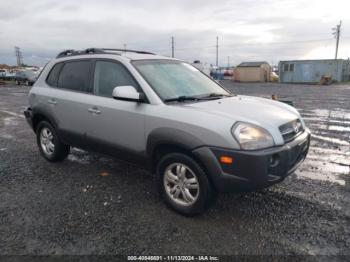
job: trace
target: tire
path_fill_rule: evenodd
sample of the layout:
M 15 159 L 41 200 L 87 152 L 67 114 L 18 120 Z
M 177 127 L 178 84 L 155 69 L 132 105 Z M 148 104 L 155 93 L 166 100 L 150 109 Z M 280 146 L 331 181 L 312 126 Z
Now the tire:
M 158 185 L 161 196 L 167 205 L 179 213 L 188 216 L 193 216 L 204 212 L 210 205 L 215 195 L 215 193 L 206 174 L 199 164 L 192 158 L 181 153 L 171 153 L 166 155 L 158 162 L 156 170 L 158 179 Z M 181 179 L 185 173 L 185 179 Z M 175 179 L 174 174 L 177 178 L 177 180 Z
M 67 157 L 70 151 L 70 146 L 65 144 L 61 142 L 54 127 L 47 121 L 43 121 L 38 124 L 36 131 L 37 139 L 37 143 L 40 152 L 43 157 L 47 160 L 51 162 L 55 162 L 62 161 Z
M 20 81 L 16 80 L 16 85 L 20 85 Z

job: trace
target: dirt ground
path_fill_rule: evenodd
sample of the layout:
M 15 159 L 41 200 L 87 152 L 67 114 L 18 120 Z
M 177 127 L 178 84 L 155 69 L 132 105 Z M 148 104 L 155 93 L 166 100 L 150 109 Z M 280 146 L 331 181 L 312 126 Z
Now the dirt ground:
M 27 104 L 28 87 L 0 86 L 0 254 L 85 254 L 147 254 L 184 254 L 231 255 L 235 254 L 274 255 L 350 255 L 350 85 L 319 86 L 264 83 L 260 84 L 239 84 L 224 80 L 223 85 L 234 93 L 267 97 L 276 94 L 282 99 L 292 100 L 312 132 L 312 140 L 309 154 L 303 165 L 283 182 L 268 189 L 246 194 L 222 194 L 208 212 L 200 216 L 192 218 L 183 217 L 166 208 L 158 196 L 154 177 L 145 171 L 110 157 L 74 149 L 64 162 L 52 164 L 47 162 L 39 155 L 34 134 L 25 121 L 23 111 Z

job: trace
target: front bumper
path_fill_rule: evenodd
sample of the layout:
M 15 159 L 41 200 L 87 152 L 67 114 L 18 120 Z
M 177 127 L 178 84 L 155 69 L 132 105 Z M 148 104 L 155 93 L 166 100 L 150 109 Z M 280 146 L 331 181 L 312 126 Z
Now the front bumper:
M 31 127 L 33 128 L 33 113 L 31 108 L 27 108 L 24 112 L 24 117 L 25 115 L 26 120 Z
M 293 173 L 304 160 L 308 152 L 310 141 L 310 132 L 308 129 L 292 141 L 282 146 L 275 147 L 261 150 L 251 151 L 246 151 L 226 149 L 213 147 L 203 147 L 195 149 L 193 153 L 204 165 L 215 187 L 219 192 L 242 191 L 247 191 L 267 187 L 284 180 L 289 174 Z M 220 164 L 219 159 L 222 155 L 233 157 L 233 164 Z

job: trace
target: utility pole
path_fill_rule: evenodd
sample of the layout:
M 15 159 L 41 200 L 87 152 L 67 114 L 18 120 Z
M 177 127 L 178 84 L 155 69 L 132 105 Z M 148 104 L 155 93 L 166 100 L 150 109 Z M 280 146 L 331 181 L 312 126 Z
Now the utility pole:
M 218 68 L 218 47 L 219 49 L 218 40 L 218 35 L 216 38 L 216 65 Z
M 230 66 L 230 56 L 226 57 L 228 58 L 228 69 Z
M 15 49 L 15 53 L 17 62 L 17 66 L 20 67 L 23 65 L 22 53 L 21 52 L 19 47 L 15 46 L 14 49 Z
M 171 40 L 171 44 L 172 54 L 172 58 L 174 58 L 174 38 L 172 35 Z
M 337 59 L 338 51 L 339 42 L 341 30 L 341 25 L 342 21 L 340 21 L 339 24 L 337 24 L 335 28 L 332 28 L 334 37 L 336 38 L 336 47 L 335 56 L 335 60 Z

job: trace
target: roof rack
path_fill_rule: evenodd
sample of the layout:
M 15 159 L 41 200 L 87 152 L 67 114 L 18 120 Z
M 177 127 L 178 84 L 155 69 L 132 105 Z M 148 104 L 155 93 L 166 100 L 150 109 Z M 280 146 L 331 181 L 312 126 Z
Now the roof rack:
M 155 55 L 155 54 L 150 52 L 144 51 L 135 50 L 129 49 L 118 49 L 106 48 L 102 48 L 99 50 L 108 51 L 106 52 L 111 51 L 126 52 L 130 52 L 142 54 L 148 54 Z
M 95 54 L 117 54 L 114 52 L 130 52 L 142 54 L 145 54 L 156 55 L 153 53 L 145 51 L 141 51 L 128 49 L 123 49 L 103 48 L 87 48 L 89 49 L 81 50 L 75 50 L 69 49 L 71 50 L 65 50 L 59 53 L 56 57 L 56 58 L 60 58 L 62 57 L 78 55 Z

